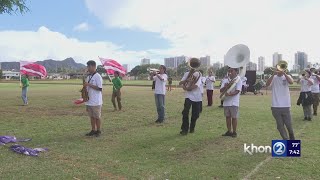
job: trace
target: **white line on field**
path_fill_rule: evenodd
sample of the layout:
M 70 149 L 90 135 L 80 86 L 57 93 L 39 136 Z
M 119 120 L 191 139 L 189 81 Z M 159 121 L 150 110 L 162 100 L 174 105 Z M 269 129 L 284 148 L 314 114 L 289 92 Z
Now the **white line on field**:
M 267 158 L 262 161 L 257 165 L 255 167 L 252 171 L 249 171 L 251 172 L 247 174 L 242 180 L 249 180 L 251 176 L 255 174 L 255 173 L 259 171 L 259 168 L 272 159 L 272 156 L 268 156 Z M 296 136 L 302 132 L 306 127 L 309 123 L 305 123 L 301 129 L 300 129 L 298 133 L 295 133 L 295 137 Z

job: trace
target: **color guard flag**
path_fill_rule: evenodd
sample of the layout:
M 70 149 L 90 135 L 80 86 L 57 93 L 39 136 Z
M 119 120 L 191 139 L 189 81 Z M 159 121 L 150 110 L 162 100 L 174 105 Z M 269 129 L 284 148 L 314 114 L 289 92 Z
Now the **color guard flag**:
M 114 74 L 115 71 L 117 71 L 122 75 L 120 76 L 124 76 L 126 73 L 126 69 L 120 64 L 116 61 L 112 59 L 108 59 L 102 58 L 99 57 L 100 60 L 104 68 L 106 69 L 108 75 L 109 74 Z
M 47 72 L 45 67 L 41 65 L 37 64 L 33 62 L 24 61 L 20 61 L 20 73 L 23 75 L 34 76 L 38 76 L 45 77 L 47 76 Z

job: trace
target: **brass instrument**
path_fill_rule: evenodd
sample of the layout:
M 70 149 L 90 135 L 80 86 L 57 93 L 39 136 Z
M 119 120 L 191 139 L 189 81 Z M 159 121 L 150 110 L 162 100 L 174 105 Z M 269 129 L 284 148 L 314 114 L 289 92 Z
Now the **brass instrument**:
M 239 76 L 242 77 L 244 77 L 246 72 L 246 65 L 250 60 L 250 52 L 249 48 L 246 45 L 240 44 L 233 46 L 227 53 L 224 60 L 225 62 L 223 63 L 231 68 L 240 68 Z M 230 83 L 226 86 L 224 91 L 220 93 L 220 99 L 223 100 L 225 99 L 225 94 L 231 92 L 231 91 L 240 80 L 240 78 L 235 77 L 237 78 L 232 79 Z
M 188 88 L 192 86 L 197 83 L 197 82 L 201 76 L 201 74 L 197 69 L 200 67 L 201 63 L 199 59 L 195 58 L 191 58 L 188 62 L 188 66 L 190 67 L 190 70 L 188 75 L 186 79 L 186 82 L 182 85 L 186 88 Z M 199 75 L 197 76 L 194 75 L 197 71 Z
M 83 102 L 85 102 L 89 101 L 89 97 L 87 87 L 84 86 L 85 82 L 86 84 L 86 79 L 84 75 L 83 76 L 83 87 L 80 92 L 81 92 L 81 97 L 82 95 Z
M 288 66 L 288 63 L 286 61 L 282 60 L 280 61 L 279 61 L 275 68 L 270 68 L 271 70 L 275 72 L 278 71 L 286 73 L 288 72 L 288 68 L 287 70 Z

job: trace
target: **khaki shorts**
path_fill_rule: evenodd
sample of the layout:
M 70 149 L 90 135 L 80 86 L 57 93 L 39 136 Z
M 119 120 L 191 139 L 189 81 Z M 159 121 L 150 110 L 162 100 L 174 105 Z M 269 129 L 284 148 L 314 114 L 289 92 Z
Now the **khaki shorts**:
M 97 106 L 86 106 L 86 109 L 88 113 L 89 117 L 99 119 L 101 118 L 101 105 Z
M 319 104 L 319 93 L 312 93 L 313 99 L 313 105 L 318 106 Z
M 239 118 L 239 107 L 235 106 L 226 106 L 225 105 L 224 110 L 225 117 L 238 118 Z

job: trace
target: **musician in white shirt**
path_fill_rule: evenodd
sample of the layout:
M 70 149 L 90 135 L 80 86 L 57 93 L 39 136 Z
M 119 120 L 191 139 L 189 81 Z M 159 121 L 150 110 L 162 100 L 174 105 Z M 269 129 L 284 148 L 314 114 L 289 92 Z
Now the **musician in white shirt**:
M 305 74 L 302 74 L 302 77 L 298 79 L 297 83 L 300 83 L 301 85 L 301 90 L 299 98 L 297 104 L 298 105 L 302 104 L 303 109 L 304 113 L 304 120 L 308 120 L 311 121 L 312 119 L 312 115 L 311 106 L 313 102 L 312 94 L 311 91 L 311 87 L 312 87 L 314 82 L 312 78 L 310 78 L 311 74 L 311 72 L 309 71 L 305 71 Z
M 205 81 L 206 85 L 207 98 L 208 104 L 207 106 L 212 106 L 213 100 L 213 93 L 214 89 L 215 77 L 213 75 L 212 71 L 208 71 L 208 76 L 207 76 Z
M 237 123 L 239 116 L 239 108 L 240 94 L 242 87 L 242 81 L 240 80 L 240 76 L 238 76 L 238 69 L 234 68 L 229 68 L 228 71 L 229 76 L 230 80 L 228 82 L 224 82 L 221 87 L 220 92 L 222 92 L 226 91 L 229 84 L 230 83 L 234 80 L 236 84 L 230 92 L 226 92 L 225 95 L 226 96 L 223 103 L 224 111 L 226 119 L 226 123 L 228 131 L 222 136 L 226 136 L 237 137 Z M 238 79 L 237 81 L 235 80 Z
M 271 86 L 272 92 L 272 104 L 271 106 L 272 114 L 275 119 L 277 124 L 277 128 L 281 136 L 284 140 L 289 140 L 287 139 L 293 140 L 295 139 L 291 120 L 291 115 L 290 111 L 291 103 L 289 87 L 289 84 L 293 84 L 293 80 L 291 76 L 286 74 L 285 72 L 280 71 L 276 71 L 267 81 L 266 86 Z M 288 139 L 287 129 L 289 134 L 289 138 Z
M 179 85 L 183 85 L 182 86 L 185 91 L 185 97 L 184 108 L 182 112 L 183 117 L 182 118 L 181 132 L 179 133 L 182 135 L 187 135 L 189 131 L 190 133 L 194 133 L 196 122 L 199 117 L 200 113 L 200 107 L 202 99 L 202 97 L 200 88 L 201 84 L 202 86 L 200 76 L 201 78 L 201 73 L 199 72 L 194 72 L 193 75 L 197 81 L 192 86 L 186 87 L 185 84 L 187 82 L 187 78 L 190 72 L 186 72 L 183 77 L 179 83 Z M 191 106 L 192 108 L 192 113 L 190 125 L 189 127 L 189 113 Z
M 319 96 L 320 92 L 319 87 L 320 81 L 320 77 L 317 73 L 315 69 L 316 68 L 312 68 L 310 69 L 312 73 L 311 78 L 313 79 L 314 83 L 311 88 L 311 90 L 313 98 L 313 115 L 316 116 L 317 116 L 317 111 L 319 104 Z

